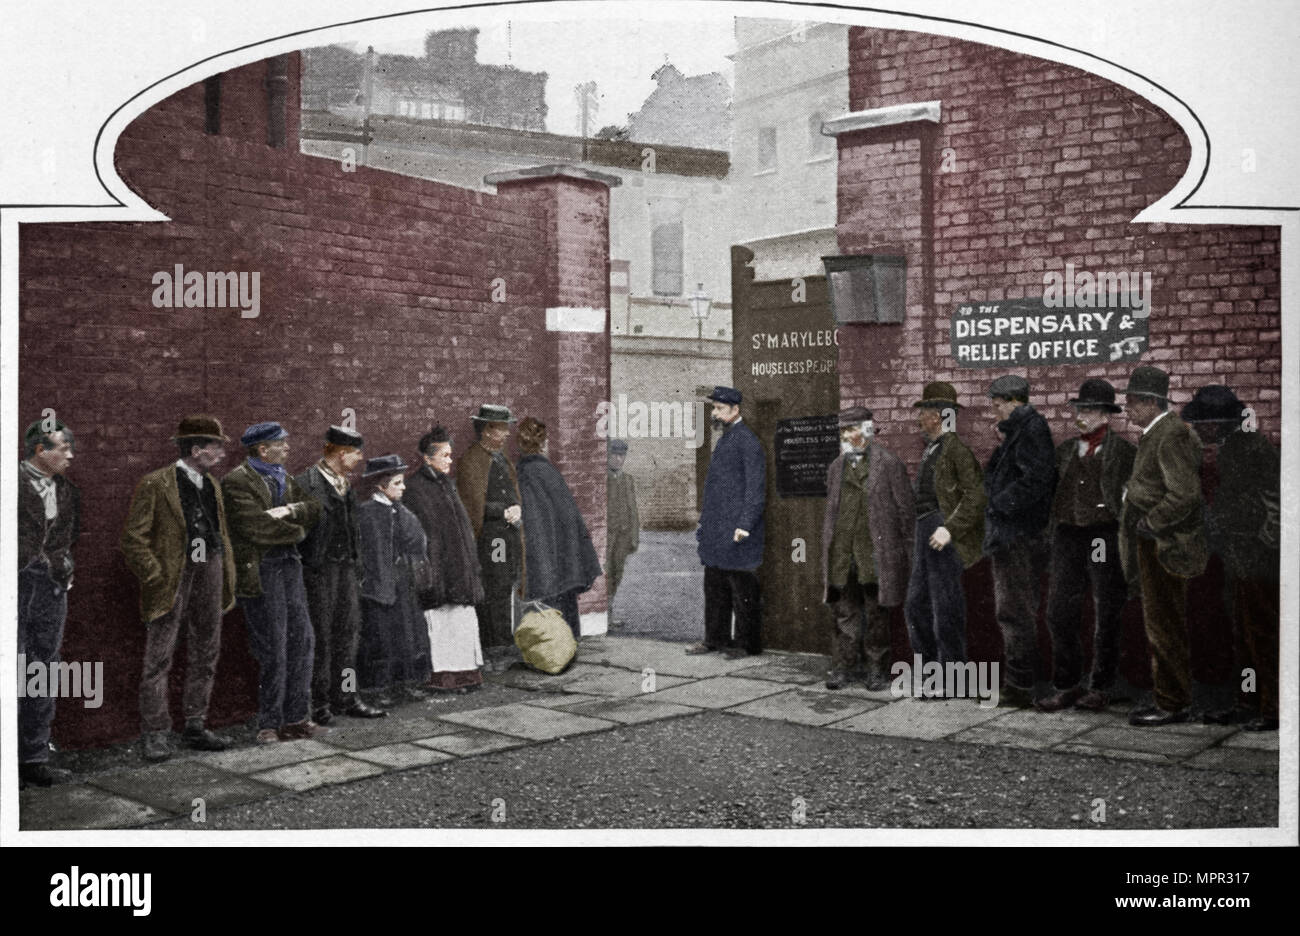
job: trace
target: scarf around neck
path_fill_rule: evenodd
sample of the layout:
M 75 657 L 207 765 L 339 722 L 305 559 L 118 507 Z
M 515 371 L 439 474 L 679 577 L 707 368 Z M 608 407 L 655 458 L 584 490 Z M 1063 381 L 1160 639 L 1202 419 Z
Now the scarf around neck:
M 250 456 L 247 461 L 252 468 L 265 478 L 271 479 L 274 483 L 277 500 L 283 498 L 287 482 L 287 471 L 283 465 L 271 464 Z

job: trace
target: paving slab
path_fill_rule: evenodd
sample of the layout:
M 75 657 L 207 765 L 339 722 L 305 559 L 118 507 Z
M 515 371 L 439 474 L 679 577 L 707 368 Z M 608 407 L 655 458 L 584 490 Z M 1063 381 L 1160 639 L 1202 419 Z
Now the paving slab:
M 722 709 L 788 690 L 786 685 L 770 681 L 748 679 L 731 676 L 720 676 L 695 682 L 687 683 L 654 693 L 647 698 L 656 703 L 670 703 L 710 709 Z
M 566 709 L 584 702 L 602 701 L 606 698 L 600 695 L 580 693 L 560 692 L 536 692 L 530 697 L 520 701 L 524 704 L 546 708 L 562 708 Z
M 1040 726 L 1034 729 L 1027 729 L 1015 727 L 1004 727 L 1000 719 L 974 726 L 951 736 L 949 740 L 961 743 L 969 743 L 1011 747 L 1036 750 L 1046 750 L 1071 739 L 1087 729 L 1081 726 L 1060 725 L 1056 726 Z
M 1071 753 L 1112 759 L 1129 760 L 1167 764 L 1182 763 L 1180 758 L 1165 754 L 1119 748 L 1109 748 L 1079 744 L 1072 742 L 1068 742 L 1051 748 L 1053 752 Z
M 1005 709 L 985 708 L 970 700 L 924 700 L 907 698 L 830 725 L 831 729 L 935 741 L 1008 713 Z
M 1236 726 L 1205 724 L 1198 722 L 1184 722 L 1160 726 L 1155 730 L 1206 737 L 1215 740 L 1231 735 L 1238 730 Z M 1127 714 L 1122 722 L 1127 725 Z
M 673 643 L 628 638 L 610 642 L 608 647 L 596 651 L 584 662 L 600 662 L 640 672 L 647 667 L 654 669 L 657 674 L 700 679 L 732 673 L 773 662 L 773 654 L 741 657 L 731 661 L 721 653 L 690 655 L 684 653 L 689 644 Z
M 766 679 L 786 683 L 800 685 L 809 685 L 813 683 L 824 683 L 829 669 L 827 657 L 807 654 L 772 654 L 772 661 L 748 668 L 743 672 L 746 678 Z
M 67 830 L 119 828 L 140 825 L 170 815 L 144 804 L 109 792 L 97 787 L 81 784 L 62 784 L 46 788 L 30 788 L 20 791 L 19 829 L 24 830 Z
M 430 764 L 453 759 L 453 755 L 442 751 L 412 743 L 397 743 L 363 750 L 351 751 L 348 756 L 373 764 L 395 769 L 402 769 Z
M 327 737 L 329 747 L 355 751 L 396 743 L 412 741 L 416 739 L 457 730 L 455 726 L 447 723 L 430 714 L 422 717 L 391 717 L 368 720 L 351 720 L 352 724 L 341 725 L 336 730 L 332 724 L 331 731 Z
M 383 773 L 385 768 L 373 763 L 369 763 L 341 755 L 287 765 L 253 775 L 254 779 L 277 786 L 301 792 L 322 786 L 346 782 Z
M 880 702 L 889 703 L 900 701 L 905 697 L 894 695 L 889 688 L 878 690 L 868 690 L 863 683 L 850 683 L 837 690 L 827 689 L 823 680 L 819 680 L 802 687 L 810 691 L 824 692 L 836 696 L 842 696 L 865 699 Z
M 418 740 L 413 743 L 458 756 L 465 757 L 505 750 L 522 746 L 528 743 L 522 739 L 486 731 L 467 730 L 456 734 L 441 735 Z
M 89 779 L 90 784 L 169 813 L 188 814 L 194 809 L 193 799 L 202 797 L 206 810 L 269 798 L 282 792 L 280 788 L 269 786 L 244 776 L 219 770 L 197 759 L 186 759 L 120 772 L 98 775 Z
M 446 715 L 444 720 L 483 730 L 539 741 L 613 728 L 613 722 L 553 709 L 542 708 L 520 703 L 512 703 L 506 705 Z
M 289 764 L 339 754 L 340 750 L 315 739 L 305 739 L 296 741 L 258 745 L 232 750 L 202 754 L 197 759 L 215 768 L 236 773 L 249 774 Z
M 551 675 L 521 665 L 513 666 L 503 672 L 486 675 L 486 680 L 491 683 L 529 691 L 555 691 L 573 681 L 591 673 L 601 671 L 603 667 L 584 661 L 581 656 L 563 673 Z
M 1002 709 L 1006 714 L 996 720 L 997 726 L 1018 731 L 1022 730 L 1033 731 L 1045 727 L 1052 731 L 1065 731 L 1075 727 L 1080 732 L 1093 728 L 1126 724 L 1127 716 L 1107 711 L 1098 712 L 1070 709 L 1048 713 L 1043 713 L 1033 709 L 1009 709 Z
M 1279 769 L 1279 758 L 1277 752 L 1268 751 L 1245 747 L 1217 747 L 1205 751 L 1185 761 L 1184 764 L 1189 767 L 1254 773 L 1275 772 Z
M 1216 740 L 1214 736 L 1179 732 L 1165 732 L 1159 727 L 1138 728 L 1124 725 L 1120 726 L 1104 726 L 1096 728 L 1073 739 L 1075 744 L 1147 752 L 1166 755 L 1176 758 L 1188 757 L 1210 746 Z
M 601 667 L 599 672 L 586 675 L 566 685 L 565 691 L 605 697 L 634 697 L 646 694 L 643 687 L 648 684 L 649 676 L 641 671 L 632 671 L 615 667 Z M 689 681 L 685 678 L 656 672 L 652 678 L 656 692 Z
M 638 698 L 609 700 L 605 699 L 574 706 L 572 711 L 614 721 L 623 724 L 633 724 L 701 713 L 705 709 L 668 702 L 654 702 L 651 695 Z
M 857 715 L 885 704 L 864 699 L 799 689 L 794 689 L 754 700 L 730 709 L 732 713 L 814 726 L 823 726 Z
M 1245 748 L 1270 751 L 1279 751 L 1279 732 L 1255 732 L 1239 731 L 1224 739 L 1221 743 L 1222 747 Z

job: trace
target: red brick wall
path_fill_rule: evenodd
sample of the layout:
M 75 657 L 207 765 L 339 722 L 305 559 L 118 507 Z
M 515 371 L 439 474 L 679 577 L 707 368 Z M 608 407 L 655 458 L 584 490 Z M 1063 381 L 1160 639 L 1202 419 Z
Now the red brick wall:
M 1141 358 L 1170 372 L 1172 405 L 1180 409 L 1203 383 L 1226 383 L 1259 415 L 1259 427 L 1276 443 L 1280 437 L 1279 228 L 1132 223 L 1130 219 L 1172 187 L 1187 167 L 1190 150 L 1186 136 L 1168 116 L 1134 93 L 1077 69 L 988 46 L 920 33 L 854 28 L 850 30 L 850 104 L 852 111 L 938 99 L 942 108 L 939 127 L 929 131 L 887 129 L 842 135 L 839 142 L 838 239 L 842 254 L 892 251 L 901 245 L 908 259 L 908 304 L 905 324 L 840 328 L 841 404 L 872 407 L 883 438 L 915 470 L 921 453 L 911 404 L 932 379 L 953 382 L 966 409 L 959 422 L 960 432 L 983 462 L 999 441 L 987 405 L 987 385 L 1001 371 L 957 368 L 950 354 L 949 318 L 958 303 L 1043 295 L 1043 273 L 1066 268 L 1152 273 L 1154 290 L 1149 348 Z M 1101 376 L 1122 389 L 1133 364 L 1016 369 L 1032 382 L 1032 403 L 1046 416 L 1059 440 L 1067 431 L 1071 412 L 1066 403 L 1086 377 Z M 1224 634 L 1215 567 L 1192 587 L 1192 629 L 1199 678 L 1226 678 L 1232 655 Z M 971 653 L 996 652 L 999 645 L 985 573 L 979 566 L 969 574 Z M 1136 440 L 1138 431 L 1120 416 L 1115 426 Z M 1128 650 L 1144 651 L 1130 621 Z M 940 171 L 945 154 L 956 160 L 955 171 Z M 1141 680 L 1142 665 L 1134 665 L 1130 676 Z
M 217 416 L 233 439 L 251 422 L 277 418 L 292 433 L 289 468 L 296 473 L 318 458 L 325 428 L 352 408 L 370 456 L 396 451 L 415 464 L 417 439 L 436 420 L 452 429 L 458 453 L 474 441 L 469 416 L 485 401 L 536 414 L 566 438 L 577 435 L 565 422 L 608 396 L 604 339 L 561 360 L 562 342 L 545 328 L 545 308 L 555 300 L 555 262 L 604 272 L 607 262 L 607 193 L 597 185 L 567 186 L 546 182 L 492 196 L 361 167 L 346 173 L 338 163 L 297 153 L 298 59 L 290 58 L 286 149 L 266 146 L 265 62 L 225 74 L 221 136 L 204 134 L 203 84 L 181 90 L 133 122 L 117 143 L 116 164 L 124 180 L 171 222 L 25 225 L 20 232 L 20 417 L 25 425 L 51 406 L 77 433 L 77 459 L 69 475 L 83 490 L 84 518 L 63 658 L 105 661 L 106 701 L 98 711 L 62 702 L 54 729 L 57 742 L 71 746 L 118 741 L 138 732 L 137 691 L 143 642 L 135 584 L 115 545 L 138 477 L 176 457 L 168 440 L 182 415 L 203 410 Z M 151 277 L 180 263 L 188 271 L 258 271 L 261 275 L 260 316 L 242 319 L 238 309 L 153 308 Z M 213 710 L 214 721 L 227 724 L 251 714 L 256 699 L 256 666 L 248 655 L 240 613 L 227 615 Z M 579 446 L 578 458 L 563 445 L 567 473 L 594 536 L 604 541 L 603 462 Z M 596 224 L 606 237 L 571 238 L 555 221 L 548 199 Z M 492 280 L 506 280 L 506 302 L 491 301 Z M 243 457 L 232 444 L 222 475 Z M 561 367 L 571 377 L 557 390 Z

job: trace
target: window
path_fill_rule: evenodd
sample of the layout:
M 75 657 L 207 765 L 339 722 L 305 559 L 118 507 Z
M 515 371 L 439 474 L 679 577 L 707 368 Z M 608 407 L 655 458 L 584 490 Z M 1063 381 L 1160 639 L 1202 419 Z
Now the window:
M 777 171 L 777 143 L 776 130 L 775 126 L 759 127 L 757 142 L 757 172 Z
M 421 102 L 421 117 L 427 119 L 432 116 L 432 105 L 427 102 Z
M 655 295 L 670 296 L 680 296 L 683 292 L 683 228 L 681 220 L 654 225 L 652 232 L 652 290 Z

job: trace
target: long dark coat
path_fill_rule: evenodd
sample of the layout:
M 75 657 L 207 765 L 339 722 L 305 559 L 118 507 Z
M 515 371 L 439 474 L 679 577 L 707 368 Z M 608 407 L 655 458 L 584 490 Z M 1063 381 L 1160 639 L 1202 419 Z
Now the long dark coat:
M 868 447 L 868 471 L 865 489 L 867 501 L 868 521 L 877 580 L 879 604 L 886 607 L 901 606 L 905 600 L 913 548 L 915 519 L 914 497 L 905 466 L 894 454 L 873 441 Z M 824 601 L 831 604 L 839 597 L 829 583 L 829 555 L 839 510 L 843 475 L 847 461 L 842 453 L 828 468 L 827 483 L 828 490 L 822 535 L 821 565 L 825 588 Z
M 764 514 L 766 494 L 766 456 L 761 444 L 749 426 L 742 421 L 725 429 L 712 454 L 704 489 L 697 536 L 699 557 L 703 565 L 726 570 L 755 570 L 761 565 L 764 551 Z M 747 530 L 750 535 L 738 543 L 734 542 L 735 529 Z
M 340 495 L 319 469 L 318 465 L 313 465 L 295 477 L 298 484 L 321 504 L 321 513 L 316 523 L 309 529 L 306 537 L 297 547 L 304 566 L 313 569 L 319 568 L 328 560 L 327 551 L 336 534 L 336 527 L 343 527 L 348 546 L 348 557 L 355 562 L 359 557 L 358 503 L 354 489 L 349 485 L 344 494 Z
M 997 425 L 1005 437 L 992 454 L 984 472 L 984 484 L 987 497 L 983 551 L 988 554 L 1009 547 L 1016 539 L 1042 532 L 1048 524 L 1057 480 L 1054 445 L 1046 420 L 1027 403 L 1016 408 L 1007 419 Z
M 32 486 L 20 465 L 18 471 L 18 570 L 22 569 L 43 555 L 48 562 L 50 578 L 65 588 L 72 578 L 74 565 L 71 551 L 79 535 L 80 503 L 80 490 L 62 475 L 54 475 L 57 509 L 57 515 L 47 531 L 42 498 Z
M 456 467 L 455 486 L 473 527 L 477 541 L 479 561 L 485 590 L 504 595 L 510 591 L 506 584 L 519 580 L 518 592 L 521 597 L 525 593 L 526 561 L 525 557 L 527 516 L 523 517 L 523 529 L 512 525 L 503 518 L 506 508 L 521 503 L 514 467 L 502 452 L 492 453 L 477 440 L 461 457 Z M 505 543 L 505 562 L 493 562 L 494 541 L 499 538 Z
M 416 599 L 415 569 L 426 557 L 425 535 L 416 516 L 401 504 L 391 505 L 371 499 L 360 505 L 358 511 L 364 572 L 361 594 L 362 628 L 357 660 L 359 682 L 364 688 L 381 687 L 426 679 L 432 670 L 429 640 L 423 616 Z
M 1210 511 L 1209 526 L 1213 547 L 1222 557 L 1229 574 L 1237 577 L 1275 580 L 1279 577 L 1280 525 L 1280 453 L 1260 432 L 1237 429 L 1224 440 L 1217 455 L 1219 482 Z
M 525 455 L 519 460 L 517 472 L 525 527 L 528 539 L 526 600 L 543 599 L 559 596 L 574 590 L 587 591 L 602 571 L 585 521 L 567 484 L 558 470 L 543 454 Z
M 427 557 L 430 567 L 429 585 L 418 593 L 421 609 L 435 609 L 447 604 L 458 605 L 472 605 L 480 603 L 484 596 L 473 526 L 451 478 L 425 465 L 408 479 L 403 504 L 418 518 L 427 540 Z

